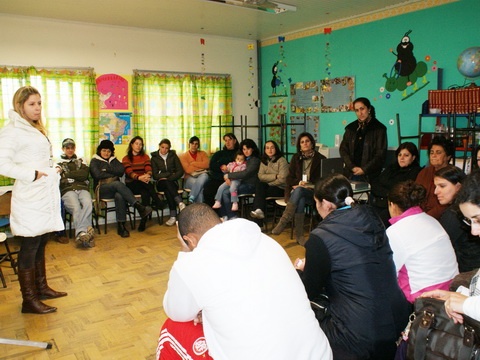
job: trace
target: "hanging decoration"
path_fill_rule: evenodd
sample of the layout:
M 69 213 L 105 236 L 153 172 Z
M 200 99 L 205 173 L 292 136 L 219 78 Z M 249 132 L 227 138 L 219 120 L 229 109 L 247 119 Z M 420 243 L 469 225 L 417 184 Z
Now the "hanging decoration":
M 273 75 L 271 83 L 272 89 L 272 96 L 280 95 L 285 96 L 287 95 L 287 88 L 286 84 L 282 80 L 282 75 L 286 75 L 283 72 L 287 65 L 284 46 L 280 44 L 279 49 L 279 59 L 272 67 L 272 75 Z M 283 36 L 278 36 L 278 43 L 285 43 L 285 37 Z M 277 90 L 280 86 L 283 87 L 283 93 L 277 95 Z M 291 83 L 292 79 L 288 77 L 288 82 Z
M 201 55 L 201 72 L 203 78 L 206 70 L 205 63 L 205 54 L 202 50 Z M 201 38 L 200 41 L 201 46 L 205 46 L 205 39 Z M 201 97 L 202 100 L 205 100 L 205 95 L 202 94 Z
M 332 28 L 324 28 L 324 35 L 326 36 L 325 49 L 324 54 L 325 52 L 325 70 L 324 85 L 322 85 L 322 90 L 325 91 L 327 90 L 325 85 L 329 80 L 331 76 L 331 55 L 330 42 L 330 38 L 329 36 L 332 32 Z
M 248 64 L 249 74 L 249 78 L 248 78 L 250 86 L 248 94 L 249 100 L 250 98 L 249 105 L 250 109 L 252 109 L 259 106 L 259 102 L 253 97 L 254 93 L 254 79 L 255 77 L 253 57 L 251 55 L 249 58 Z M 254 50 L 254 45 L 252 44 L 248 44 L 248 50 Z

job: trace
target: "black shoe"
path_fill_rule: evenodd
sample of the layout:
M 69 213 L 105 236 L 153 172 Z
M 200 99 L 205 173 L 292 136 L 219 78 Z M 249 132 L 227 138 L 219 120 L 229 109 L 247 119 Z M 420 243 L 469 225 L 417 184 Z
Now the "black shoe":
M 141 232 L 145 231 L 146 227 L 146 220 L 148 219 L 144 218 L 140 221 L 140 223 L 138 228 L 138 232 Z
M 122 237 L 122 238 L 126 238 L 130 236 L 130 235 L 129 231 L 125 228 L 125 223 L 123 222 L 119 222 L 118 225 L 117 231 L 118 235 Z
M 137 209 L 139 213 L 141 218 L 143 219 L 150 215 L 152 212 L 152 208 L 149 206 L 145 206 L 140 203 L 141 202 L 136 202 L 134 205 L 135 209 Z

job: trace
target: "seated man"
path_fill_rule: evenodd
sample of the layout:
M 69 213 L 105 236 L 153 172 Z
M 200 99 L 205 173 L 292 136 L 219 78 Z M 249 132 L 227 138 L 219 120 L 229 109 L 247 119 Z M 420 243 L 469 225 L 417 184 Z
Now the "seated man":
M 61 169 L 60 189 L 62 198 L 66 211 L 73 216 L 73 221 L 76 234 L 76 240 L 77 246 L 87 248 L 95 246 L 93 235 L 95 230 L 91 227 L 92 211 L 92 199 L 89 190 L 89 168 L 81 159 L 76 156 L 75 151 L 76 147 L 73 139 L 67 138 L 62 141 L 62 147 L 63 153 L 61 157 L 62 161 L 57 164 Z
M 330 346 L 315 317 L 302 284 L 287 255 L 278 243 L 261 232 L 255 223 L 242 219 L 237 219 L 222 223 L 217 214 L 206 204 L 194 203 L 180 213 L 178 220 L 178 237 L 182 244 L 182 250 L 172 268 L 167 289 L 164 298 L 164 310 L 169 317 L 161 332 L 157 349 L 157 359 L 171 359 L 175 351 L 180 358 L 247 359 L 303 359 L 333 359 Z M 199 333 L 203 322 L 204 338 Z

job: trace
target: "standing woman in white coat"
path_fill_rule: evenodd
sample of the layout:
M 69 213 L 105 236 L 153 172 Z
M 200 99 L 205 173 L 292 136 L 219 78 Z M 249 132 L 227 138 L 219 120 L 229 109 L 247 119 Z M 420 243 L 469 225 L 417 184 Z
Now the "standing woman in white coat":
M 60 168 L 54 167 L 51 145 L 41 118 L 42 102 L 38 90 L 30 86 L 26 86 L 17 90 L 13 99 L 13 110 L 9 111 L 9 122 L 0 132 L 0 174 L 15 179 L 12 195 L 10 221 L 11 232 L 20 240 L 21 247 L 18 256 L 18 276 L 23 299 L 22 308 L 22 313 L 31 313 L 42 314 L 54 312 L 56 308 L 42 303 L 40 299 L 50 299 L 66 296 L 67 293 L 55 291 L 48 286 L 45 271 L 45 247 L 51 232 L 63 230 L 64 226 L 61 216 L 60 195 L 59 188 Z

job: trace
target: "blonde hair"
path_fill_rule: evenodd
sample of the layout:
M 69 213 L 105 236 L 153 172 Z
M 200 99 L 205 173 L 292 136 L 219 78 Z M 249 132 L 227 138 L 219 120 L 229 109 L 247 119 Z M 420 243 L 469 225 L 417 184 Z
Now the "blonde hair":
M 26 119 L 24 113 L 23 108 L 25 103 L 31 95 L 37 95 L 41 96 L 38 90 L 31 86 L 25 86 L 18 89 L 15 93 L 13 99 L 13 107 L 16 112 L 23 118 L 29 122 L 32 126 L 38 130 L 43 134 L 46 135 L 46 129 L 41 119 L 37 122 L 34 122 L 29 119 Z

